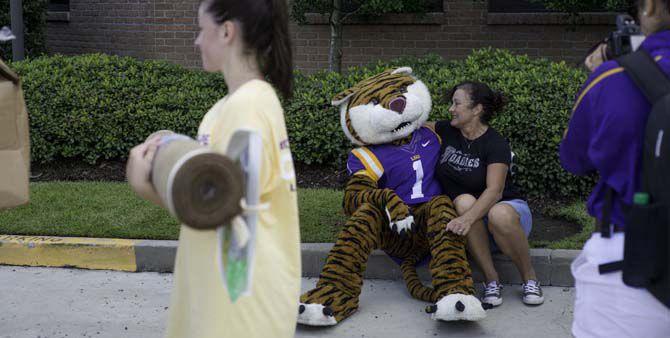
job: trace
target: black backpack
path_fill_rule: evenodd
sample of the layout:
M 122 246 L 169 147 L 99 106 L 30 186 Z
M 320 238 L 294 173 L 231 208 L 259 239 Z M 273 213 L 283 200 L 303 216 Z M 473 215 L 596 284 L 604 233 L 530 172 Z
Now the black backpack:
M 670 246 L 670 90 L 670 80 L 646 51 L 638 50 L 617 60 L 646 97 L 652 106 L 648 119 L 644 136 L 642 171 L 640 191 L 648 194 L 650 201 L 646 204 L 634 204 L 625 212 L 626 218 L 624 261 L 609 263 L 610 271 L 622 270 L 623 282 L 629 286 L 646 288 L 667 307 L 670 308 Z M 611 191 L 609 191 L 606 203 L 606 211 L 611 208 Z M 609 211 L 604 220 L 609 225 Z

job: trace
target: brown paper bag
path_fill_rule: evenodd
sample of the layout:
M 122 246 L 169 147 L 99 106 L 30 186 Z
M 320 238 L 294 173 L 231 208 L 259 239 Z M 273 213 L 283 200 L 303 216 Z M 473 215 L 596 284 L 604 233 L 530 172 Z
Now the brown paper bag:
M 0 210 L 26 204 L 29 200 L 30 147 L 29 142 L 29 132 L 28 115 L 19 78 L 5 63 L 0 60 Z

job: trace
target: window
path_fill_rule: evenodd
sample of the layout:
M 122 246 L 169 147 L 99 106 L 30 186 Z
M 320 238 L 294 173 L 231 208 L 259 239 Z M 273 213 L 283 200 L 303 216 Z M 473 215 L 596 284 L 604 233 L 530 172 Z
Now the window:
M 443 1 L 441 0 L 426 0 L 427 4 L 426 12 L 442 12 L 444 11 L 443 6 Z
M 531 0 L 489 0 L 489 13 L 527 13 L 550 12 L 542 4 L 529 1 Z
M 68 12 L 70 9 L 70 1 L 68 0 L 49 0 L 48 5 L 48 11 L 57 12 Z

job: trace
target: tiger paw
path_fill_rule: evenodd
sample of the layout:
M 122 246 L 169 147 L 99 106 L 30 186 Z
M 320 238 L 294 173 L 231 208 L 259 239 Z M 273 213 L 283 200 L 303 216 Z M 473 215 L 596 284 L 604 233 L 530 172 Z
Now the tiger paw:
M 486 313 L 482 304 L 477 298 L 471 295 L 457 294 L 452 294 L 441 298 L 437 303 L 426 308 L 426 312 L 431 314 L 431 319 L 435 320 L 450 321 L 464 320 L 469 321 L 477 321 L 486 318 Z
M 331 326 L 337 324 L 337 322 L 334 317 L 332 308 L 319 304 L 312 304 L 300 303 L 299 308 L 298 323 L 305 325 L 314 326 Z
M 401 235 L 410 233 L 414 224 L 414 219 L 412 215 L 408 215 L 407 217 L 397 220 L 393 220 L 391 215 L 388 209 L 385 209 L 389 221 L 389 225 L 391 229 Z
M 298 323 L 313 326 L 331 326 L 336 324 L 348 317 L 356 311 L 358 307 L 358 298 L 351 296 L 331 285 L 322 285 L 302 295 L 299 306 Z

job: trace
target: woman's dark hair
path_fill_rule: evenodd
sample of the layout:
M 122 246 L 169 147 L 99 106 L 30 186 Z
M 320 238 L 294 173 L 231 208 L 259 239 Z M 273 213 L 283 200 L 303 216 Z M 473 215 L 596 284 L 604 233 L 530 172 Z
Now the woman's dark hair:
M 247 47 L 255 51 L 262 71 L 268 79 L 281 93 L 285 98 L 289 98 L 292 92 L 293 74 L 292 53 L 288 28 L 288 13 L 287 0 L 203 0 L 207 12 L 214 16 L 214 21 L 220 24 L 228 20 L 237 20 L 242 26 L 242 37 Z
M 477 104 L 481 104 L 483 108 L 482 114 L 480 117 L 481 122 L 488 125 L 494 114 L 501 111 L 507 103 L 508 101 L 506 97 L 503 93 L 494 91 L 487 85 L 483 83 L 474 81 L 467 81 L 457 84 L 448 94 L 447 101 L 451 101 L 455 92 L 460 89 L 464 90 L 469 95 L 471 102 L 471 108 L 476 106 Z

